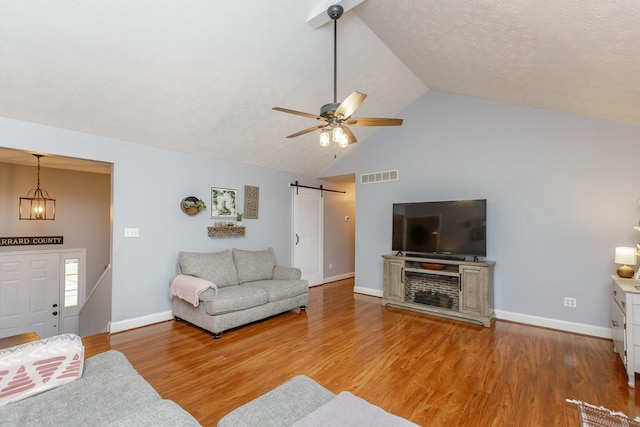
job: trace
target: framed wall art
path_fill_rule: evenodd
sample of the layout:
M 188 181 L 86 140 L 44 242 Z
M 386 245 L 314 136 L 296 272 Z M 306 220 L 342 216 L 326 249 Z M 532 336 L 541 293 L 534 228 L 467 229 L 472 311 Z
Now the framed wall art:
M 244 190 L 244 219 L 258 219 L 259 209 L 259 187 L 245 185 Z
M 216 187 L 211 187 L 211 206 L 210 210 L 211 214 L 211 218 L 224 217 L 235 218 L 237 214 L 236 202 L 237 194 L 235 189 L 220 188 Z

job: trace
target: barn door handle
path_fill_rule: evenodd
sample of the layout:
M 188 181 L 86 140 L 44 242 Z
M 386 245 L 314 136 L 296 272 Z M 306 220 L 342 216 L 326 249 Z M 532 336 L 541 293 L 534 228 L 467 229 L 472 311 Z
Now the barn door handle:
M 296 241 L 295 245 L 297 245 L 299 242 L 299 236 L 296 232 Z

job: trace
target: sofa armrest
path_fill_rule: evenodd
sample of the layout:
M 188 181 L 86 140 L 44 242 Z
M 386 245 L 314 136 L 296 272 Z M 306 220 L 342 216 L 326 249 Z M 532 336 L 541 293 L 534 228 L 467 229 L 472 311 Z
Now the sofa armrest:
M 274 266 L 274 280 L 296 280 L 301 278 L 301 271 L 299 268 L 284 266 Z

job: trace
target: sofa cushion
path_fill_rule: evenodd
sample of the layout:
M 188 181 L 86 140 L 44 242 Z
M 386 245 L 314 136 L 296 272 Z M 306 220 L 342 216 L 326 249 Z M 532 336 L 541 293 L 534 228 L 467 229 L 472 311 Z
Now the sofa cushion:
M 269 302 L 280 301 L 303 294 L 308 292 L 308 282 L 305 280 L 262 280 L 264 281 L 259 281 L 242 284 L 241 287 L 246 287 L 256 289 L 261 289 L 267 291 Z
M 11 347 L 0 351 L 0 406 L 21 400 L 68 383 L 77 379 L 82 375 L 84 362 L 84 347 L 80 337 L 74 334 L 63 334 Z
M 395 427 L 419 427 L 418 425 L 396 415 L 390 413 L 349 392 L 343 391 L 336 396 L 336 397 L 299 420 L 292 424 L 291 427 L 343 426 Z
M 218 427 L 289 426 L 306 415 L 333 399 L 335 395 L 330 391 L 308 377 L 303 375 L 299 375 L 261 396 L 235 409 L 223 417 L 218 423 Z
M 238 275 L 231 250 L 207 253 L 187 252 L 179 252 L 179 263 L 182 274 L 190 275 L 213 282 L 219 288 L 238 284 Z
M 205 309 L 206 315 L 217 315 L 246 309 L 265 304 L 269 302 L 269 296 L 266 290 L 258 288 L 252 288 L 241 285 L 230 286 L 219 289 L 216 296 L 212 288 L 200 294 L 199 298 Z
M 109 423 L 106 427 L 146 427 L 169 426 L 181 427 L 192 426 L 200 426 L 193 416 L 184 410 L 177 404 L 170 400 L 160 400 L 149 406 L 140 409 Z
M 260 251 L 252 251 L 233 249 L 233 257 L 238 274 L 239 284 L 260 280 L 271 280 L 274 276 L 273 270 L 276 265 L 276 258 L 272 248 Z

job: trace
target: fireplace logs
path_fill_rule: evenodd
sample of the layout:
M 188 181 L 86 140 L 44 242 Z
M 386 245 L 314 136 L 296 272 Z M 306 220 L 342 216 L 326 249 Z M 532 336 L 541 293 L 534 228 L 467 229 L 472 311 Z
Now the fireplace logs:
M 437 292 L 427 291 L 416 291 L 414 301 L 416 303 L 425 304 L 450 309 L 452 308 L 453 298 L 445 294 Z

